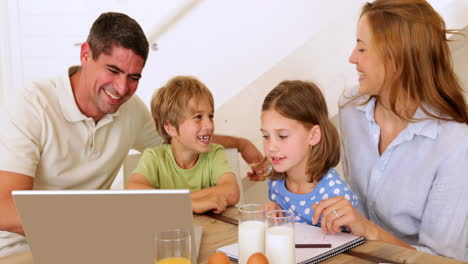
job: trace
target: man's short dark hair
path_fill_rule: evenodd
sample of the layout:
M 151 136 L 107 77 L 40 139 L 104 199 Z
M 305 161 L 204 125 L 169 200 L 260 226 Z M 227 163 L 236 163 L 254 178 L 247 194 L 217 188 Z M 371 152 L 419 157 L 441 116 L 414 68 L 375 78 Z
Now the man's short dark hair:
M 114 46 L 120 46 L 131 50 L 136 54 L 143 58 L 145 62 L 148 56 L 149 45 L 146 37 L 141 27 L 135 20 L 124 14 L 112 12 L 108 12 L 100 15 L 93 24 L 87 39 L 92 51 L 94 61 L 98 58 L 101 53 L 104 53 L 110 55 Z

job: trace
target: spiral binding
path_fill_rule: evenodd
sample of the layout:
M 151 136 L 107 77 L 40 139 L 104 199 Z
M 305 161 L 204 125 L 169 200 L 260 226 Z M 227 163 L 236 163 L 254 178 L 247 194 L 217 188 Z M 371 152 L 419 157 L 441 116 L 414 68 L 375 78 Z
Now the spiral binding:
M 366 241 L 364 237 L 360 237 L 356 239 L 348 242 L 340 246 L 329 251 L 323 253 L 312 258 L 306 260 L 299 263 L 297 264 L 313 264 L 318 263 L 327 259 L 335 256 L 343 252 L 362 244 Z

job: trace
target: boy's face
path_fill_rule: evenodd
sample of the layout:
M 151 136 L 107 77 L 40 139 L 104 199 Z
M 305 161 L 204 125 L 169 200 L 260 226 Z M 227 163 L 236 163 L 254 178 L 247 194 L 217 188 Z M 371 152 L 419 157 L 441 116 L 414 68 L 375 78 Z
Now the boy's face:
M 207 99 L 203 100 L 196 104 L 191 99 L 189 102 L 189 109 L 194 110 L 185 114 L 179 125 L 178 133 L 171 138 L 171 142 L 176 144 L 181 147 L 183 151 L 188 151 L 196 153 L 203 153 L 209 151 L 213 133 L 214 133 L 214 123 L 213 121 L 214 111 Z

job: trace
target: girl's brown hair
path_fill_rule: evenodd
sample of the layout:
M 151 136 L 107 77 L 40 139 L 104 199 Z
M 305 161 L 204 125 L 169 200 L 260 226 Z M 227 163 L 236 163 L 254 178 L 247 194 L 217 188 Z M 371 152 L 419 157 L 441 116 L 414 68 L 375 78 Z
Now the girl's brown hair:
M 340 144 L 337 130 L 329 120 L 327 107 L 325 99 L 319 88 L 313 82 L 297 81 L 283 81 L 272 90 L 265 98 L 262 107 L 262 111 L 266 111 L 271 109 L 276 111 L 287 118 L 295 120 L 301 123 L 305 128 L 309 129 L 318 124 L 322 133 L 322 140 L 317 144 L 310 147 L 309 156 L 306 172 L 310 177 L 310 182 L 317 182 L 327 173 L 330 168 L 334 167 L 338 164 L 340 157 Z M 286 175 L 275 172 L 273 172 L 271 179 L 282 179 Z
M 468 123 L 468 112 L 461 85 L 454 72 L 446 33 L 459 33 L 455 30 L 447 30 L 443 18 L 424 0 L 378 0 L 365 4 L 360 15 L 366 16 L 370 26 L 373 42 L 381 56 L 385 66 L 391 62 L 396 70 L 395 78 L 390 80 L 389 101 L 391 111 L 407 121 L 416 121 L 411 117 L 396 111 L 397 100 L 404 102 L 413 101 L 430 117 L 442 120 L 453 120 L 460 123 Z M 425 107 L 433 109 L 434 113 Z
M 213 110 L 214 108 L 214 100 L 211 92 L 201 81 L 194 77 L 186 76 L 176 76 L 168 81 L 164 86 L 154 92 L 151 102 L 151 110 L 157 131 L 163 139 L 165 144 L 171 144 L 171 138 L 164 128 L 165 122 L 169 122 L 178 130 L 180 122 L 182 121 L 185 115 L 193 113 L 197 109 L 191 109 L 190 101 L 191 99 L 194 104 L 208 102 Z

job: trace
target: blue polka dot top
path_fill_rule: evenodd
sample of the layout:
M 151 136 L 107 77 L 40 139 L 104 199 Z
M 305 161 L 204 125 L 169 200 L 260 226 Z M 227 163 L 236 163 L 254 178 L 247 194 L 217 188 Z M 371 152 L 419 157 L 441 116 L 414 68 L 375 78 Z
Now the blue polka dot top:
M 274 202 L 278 203 L 283 210 L 292 210 L 295 215 L 295 221 L 312 225 L 312 217 L 314 212 L 312 205 L 321 201 L 322 200 L 338 196 L 342 196 L 351 202 L 353 206 L 357 208 L 358 204 L 358 198 L 345 181 L 341 179 L 335 169 L 331 168 L 327 173 L 319 182 L 317 186 L 310 193 L 304 194 L 296 194 L 287 190 L 285 183 L 285 179 L 279 180 L 272 180 L 268 182 L 269 190 L 269 199 Z M 316 225 L 320 227 L 320 222 Z

